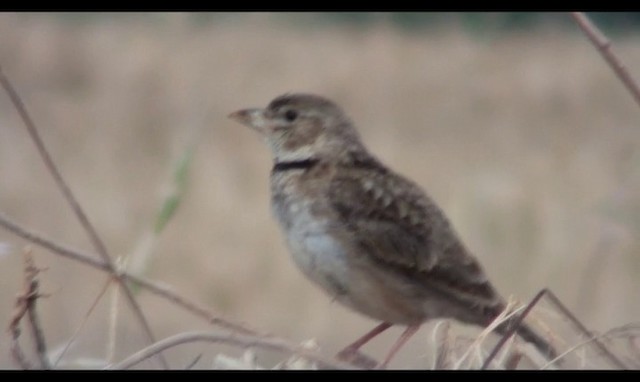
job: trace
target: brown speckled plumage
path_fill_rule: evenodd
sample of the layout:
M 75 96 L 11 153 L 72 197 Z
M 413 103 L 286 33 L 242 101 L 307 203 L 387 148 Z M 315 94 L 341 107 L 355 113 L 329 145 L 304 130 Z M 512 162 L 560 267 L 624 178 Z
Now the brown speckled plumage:
M 272 206 L 296 263 L 305 274 L 337 300 L 364 314 L 391 324 L 400 324 L 416 327 L 426 320 L 437 318 L 451 318 L 485 327 L 504 309 L 504 302 L 487 278 L 479 263 L 464 246 L 441 210 L 415 183 L 389 169 L 368 152 L 348 117 L 337 105 L 325 98 L 307 94 L 287 94 L 272 101 L 266 109 L 248 109 L 233 113 L 231 117 L 259 131 L 270 146 L 276 163 L 271 175 Z M 521 326 L 517 333 L 548 355 L 554 355 L 553 348 L 526 326 Z

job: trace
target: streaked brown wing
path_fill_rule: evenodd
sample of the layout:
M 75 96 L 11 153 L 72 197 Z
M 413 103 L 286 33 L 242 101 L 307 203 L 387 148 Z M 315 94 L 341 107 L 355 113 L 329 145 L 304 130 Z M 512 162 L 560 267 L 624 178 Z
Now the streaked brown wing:
M 342 223 L 361 249 L 375 259 L 421 282 L 426 286 L 438 289 L 459 299 L 493 305 L 500 299 L 488 281 L 478 262 L 469 254 L 457 238 L 447 219 L 441 211 L 417 185 L 405 178 L 388 170 L 373 158 L 360 158 L 336 173 L 330 187 L 330 200 Z

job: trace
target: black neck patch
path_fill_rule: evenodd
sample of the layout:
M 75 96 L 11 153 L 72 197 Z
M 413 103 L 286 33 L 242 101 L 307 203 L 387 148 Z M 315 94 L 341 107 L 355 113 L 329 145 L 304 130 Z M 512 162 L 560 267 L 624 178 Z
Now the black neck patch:
M 317 159 L 304 159 L 306 160 L 292 161 L 276 162 L 273 167 L 272 172 L 278 172 L 299 169 L 308 170 L 319 162 Z

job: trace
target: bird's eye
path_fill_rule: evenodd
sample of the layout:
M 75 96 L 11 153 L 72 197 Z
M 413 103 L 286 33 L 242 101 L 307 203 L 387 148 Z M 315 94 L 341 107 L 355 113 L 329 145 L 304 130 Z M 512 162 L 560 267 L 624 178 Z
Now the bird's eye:
M 298 115 L 298 113 L 294 110 L 287 110 L 285 113 L 285 118 L 288 122 L 292 122 L 297 119 Z

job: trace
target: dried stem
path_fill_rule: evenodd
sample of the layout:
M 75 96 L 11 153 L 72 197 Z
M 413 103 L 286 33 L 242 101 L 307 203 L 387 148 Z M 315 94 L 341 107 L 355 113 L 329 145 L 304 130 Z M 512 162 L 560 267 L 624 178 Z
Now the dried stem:
M 19 327 L 17 326 L 10 326 L 9 330 L 11 333 L 11 340 L 10 351 L 13 359 L 18 365 L 18 366 L 24 370 L 28 370 L 33 368 L 33 367 L 26 357 L 22 351 L 19 343 L 20 331 Z
M 27 360 L 19 345 L 19 339 L 20 333 L 19 324 L 23 317 L 27 314 L 29 326 L 35 345 L 35 350 L 42 369 L 51 369 L 52 367 L 47 355 L 47 350 L 46 343 L 37 313 L 36 308 L 37 299 L 43 296 L 39 292 L 39 285 L 37 277 L 40 270 L 35 266 L 30 249 L 24 249 L 24 287 L 23 291 L 16 299 L 16 308 L 9 325 L 9 330 L 12 334 L 12 340 L 11 349 L 14 360 L 24 369 L 29 369 L 33 367 Z
M 89 317 L 96 307 L 101 299 L 107 291 L 113 280 L 108 278 L 92 304 L 89 308 L 81 322 L 69 339 L 57 358 L 54 363 L 54 368 L 58 365 L 65 355 L 75 341 L 80 332 L 88 320 Z
M 128 369 L 151 357 L 157 353 L 179 345 L 194 342 L 208 342 L 229 344 L 242 347 L 254 347 L 298 355 L 318 363 L 321 368 L 341 369 L 350 367 L 348 365 L 340 363 L 327 359 L 316 353 L 300 346 L 293 346 L 281 339 L 239 335 L 235 334 L 225 334 L 206 332 L 186 332 L 165 339 L 135 353 L 126 359 L 108 369 Z
M 568 318 L 575 326 L 579 330 L 584 334 L 589 337 L 589 342 L 593 342 L 612 364 L 622 369 L 626 369 L 627 367 L 620 359 L 610 352 L 608 348 L 581 323 L 577 318 L 560 300 L 554 293 L 547 289 L 545 289 L 540 293 L 544 292 L 549 300 L 562 312 L 564 316 Z M 555 359 L 561 358 L 562 354 Z
M 456 363 L 454 366 L 454 369 L 459 369 L 462 365 L 469 357 L 471 353 L 474 349 L 478 350 L 482 341 L 502 323 L 509 319 L 520 311 L 522 307 L 512 310 L 516 304 L 516 302 L 510 299 L 501 313 L 485 328 L 482 331 Z
M 508 338 L 512 336 L 519 327 L 524 319 L 535 305 L 539 302 L 542 297 L 546 296 L 562 313 L 566 317 L 574 324 L 576 328 L 590 338 L 585 343 L 588 343 L 593 342 L 612 364 L 622 369 L 627 369 L 626 365 L 617 357 L 583 325 L 557 297 L 553 292 L 545 288 L 538 293 L 527 306 L 523 312 L 516 320 L 510 330 L 503 335 L 501 339 L 496 345 L 493 350 L 483 364 L 482 369 L 486 369 L 491 361 L 495 356 Z M 548 363 L 546 367 L 556 362 L 570 352 L 566 351 L 556 357 Z M 584 343 L 577 345 L 578 348 Z
M 515 370 L 517 367 L 523 356 L 523 354 L 518 351 L 517 351 L 510 354 L 507 359 L 504 363 L 506 371 L 507 370 Z
M 26 298 L 24 297 L 29 295 L 29 290 L 25 289 L 16 299 L 16 306 L 8 327 L 8 330 L 11 334 L 11 339 L 12 337 L 10 348 L 13 359 L 22 369 L 30 369 L 33 367 L 24 354 L 20 346 L 19 339 L 21 332 L 19 325 L 27 310 Z
M 616 55 L 613 51 L 611 41 L 600 31 L 598 27 L 591 22 L 587 15 L 582 12 L 572 12 L 571 15 L 579 26 L 606 61 L 621 81 L 632 95 L 636 102 L 640 105 L 640 88 L 620 59 Z
M 319 355 L 277 338 L 256 331 L 216 316 L 206 308 L 175 292 L 166 286 L 160 285 L 144 278 L 122 271 L 119 275 L 124 279 L 134 283 L 154 294 L 175 304 L 215 325 L 234 331 L 235 333 L 227 336 L 219 335 L 211 338 L 222 338 L 218 340 L 210 339 L 178 338 L 179 343 L 198 341 L 212 341 L 267 348 L 272 348 L 279 351 L 295 353 L 316 361 L 327 367 L 336 367 L 337 364 L 323 358 Z M 102 261 L 89 254 L 63 246 L 39 234 L 20 226 L 0 212 L 0 226 L 22 238 L 62 256 L 79 262 L 92 267 L 100 271 L 109 272 L 107 265 Z M 148 358 L 174 345 L 162 341 L 151 346 L 158 346 L 151 348 L 146 354 L 135 353 L 140 357 Z M 20 351 L 19 347 L 12 345 L 12 353 L 17 362 L 24 368 L 31 367 Z M 19 335 L 19 330 L 16 326 L 17 333 L 16 340 Z M 205 337 L 212 335 L 209 333 L 205 333 Z M 247 337 L 238 337 L 239 333 Z M 138 358 L 136 363 L 143 360 Z M 121 363 L 117 367 L 122 369 Z
M 111 276 L 116 279 L 123 290 L 127 300 L 141 324 L 150 342 L 155 342 L 155 337 L 146 318 L 129 287 L 121 276 L 112 261 L 104 244 L 65 181 L 48 151 L 38 132 L 37 127 L 28 113 L 24 104 L 21 98 L 13 86 L 0 67 L 0 83 L 9 96 L 11 101 L 18 112 L 47 169 L 51 174 L 60 190 L 84 229 L 87 233 L 95 249 L 102 258 Z M 168 369 L 168 365 L 162 354 L 159 354 L 159 358 L 164 367 Z
M 47 355 L 46 341 L 39 320 L 36 309 L 36 302 L 38 298 L 44 296 L 38 293 L 39 283 L 36 277 L 40 271 L 35 265 L 30 248 L 24 251 L 24 260 L 25 266 L 24 270 L 25 282 L 25 287 L 29 294 L 22 296 L 27 308 L 27 313 L 32 334 L 34 340 L 36 353 L 43 369 L 51 369 L 52 367 Z
M 218 326 L 245 334 L 267 336 L 264 334 L 260 334 L 256 331 L 216 316 L 206 308 L 184 296 L 179 295 L 169 287 L 155 283 L 142 277 L 131 274 L 121 271 L 120 276 L 127 280 L 136 284 L 152 293 L 168 300 L 182 307 L 193 314 L 202 318 L 210 323 Z M 90 266 L 101 271 L 110 272 L 107 264 L 91 255 L 77 250 L 71 249 L 55 242 L 39 234 L 20 226 L 0 212 L 0 226 L 30 242 L 49 250 L 54 253 Z
M 507 341 L 510 338 L 514 335 L 517 330 L 521 325 L 523 321 L 529 313 L 538 302 L 542 298 L 546 292 L 546 289 L 541 290 L 525 308 L 521 314 L 517 317 L 515 319 L 513 323 L 500 339 L 484 362 L 481 368 L 482 370 L 486 369 Z
M 117 321 L 119 309 L 118 308 L 118 304 L 120 300 L 119 288 L 115 288 L 111 290 L 109 314 L 108 336 L 106 348 L 107 348 L 106 354 L 106 358 L 110 364 L 115 359 L 116 349 L 117 327 L 118 321 Z
M 634 326 L 638 324 L 632 324 L 634 323 L 611 329 L 604 333 L 599 335 L 593 336 L 573 346 L 558 356 L 556 359 L 563 357 L 570 353 L 574 352 L 579 349 L 583 349 L 584 345 L 600 341 L 600 339 L 610 338 L 612 337 L 629 335 L 625 332 L 630 328 L 633 330 Z M 552 361 L 542 367 L 541 370 L 545 369 L 556 360 L 552 360 Z M 626 368 L 624 364 L 622 367 Z
M 450 324 L 448 320 L 439 321 L 434 328 L 432 333 L 433 337 L 433 342 L 435 346 L 435 355 L 433 367 L 434 370 L 441 370 L 450 369 L 451 343 L 449 333 Z

